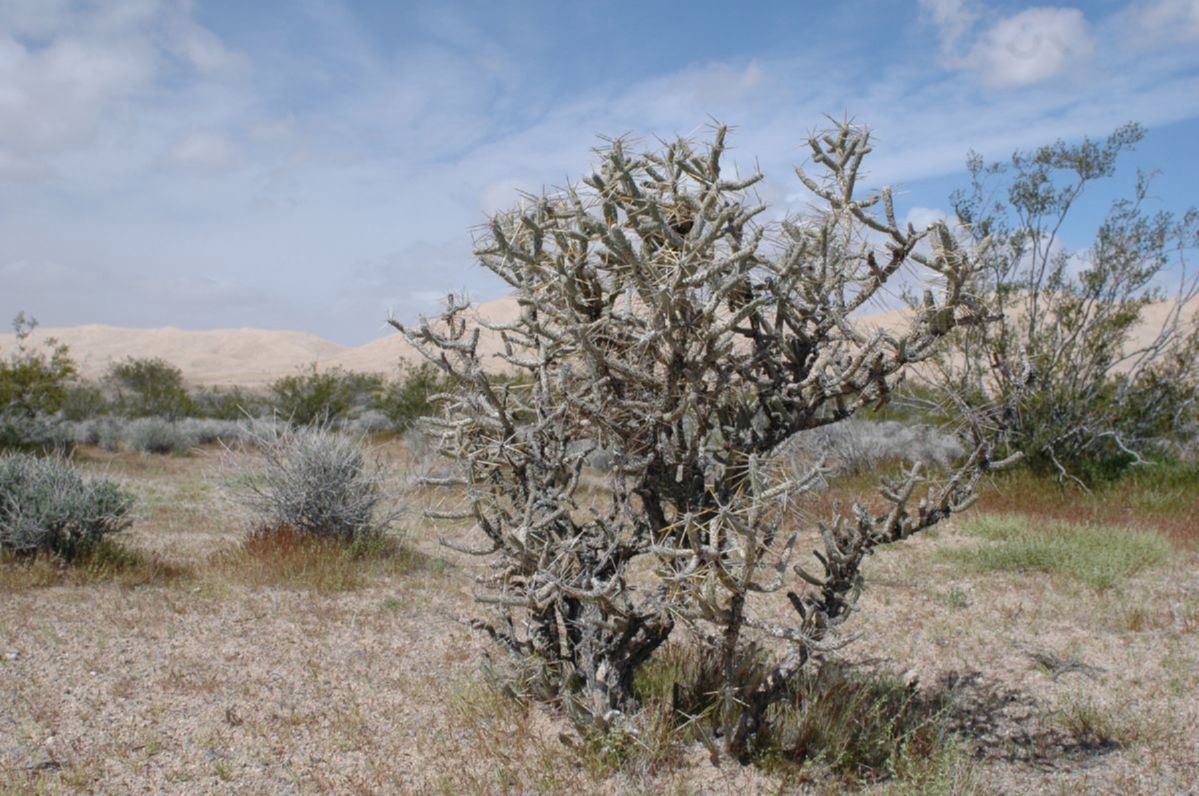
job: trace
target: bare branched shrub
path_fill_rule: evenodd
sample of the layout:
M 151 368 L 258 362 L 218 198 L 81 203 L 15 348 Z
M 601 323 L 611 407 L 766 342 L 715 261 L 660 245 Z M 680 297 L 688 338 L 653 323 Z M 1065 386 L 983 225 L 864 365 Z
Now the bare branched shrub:
M 260 450 L 260 457 L 250 462 L 231 459 L 236 496 L 254 514 L 256 529 L 278 530 L 285 529 L 302 534 L 348 541 L 387 530 L 396 514 L 388 509 L 384 487 L 385 473 L 381 463 L 372 459 L 362 439 L 337 432 L 323 425 L 283 428 L 274 425 L 249 441 Z
M 747 760 L 768 708 L 792 695 L 796 679 L 835 638 L 862 589 L 861 565 L 874 548 L 906 538 L 969 506 L 977 479 L 992 467 L 999 413 L 963 418 L 964 454 L 951 474 L 932 484 L 917 465 L 882 486 L 887 508 L 879 514 L 857 505 L 819 525 L 818 563 L 802 568 L 792 559 L 798 537 L 788 526 L 796 502 L 821 479 L 820 467 L 788 480 L 769 477 L 768 456 L 796 433 L 847 420 L 863 407 L 884 404 L 904 370 L 933 356 L 947 332 L 979 318 L 964 290 L 978 265 L 940 224 L 920 232 L 897 225 L 889 191 L 862 195 L 858 177 L 871 140 L 866 130 L 845 125 L 808 141 L 817 173 L 797 172 L 820 209 L 776 224 L 759 223 L 765 208 L 751 192 L 761 175 L 737 176 L 724 163 L 726 130 L 719 127 L 706 147 L 680 139 L 657 151 L 633 152 L 619 139 L 598 152 L 599 168 L 579 185 L 494 217 L 476 243 L 479 262 L 514 287 L 521 317 L 491 330 L 505 343 L 499 359 L 527 377 L 516 382 L 490 374 L 479 352 L 480 331 L 457 300 L 439 320 L 401 331 L 450 379 L 452 390 L 440 397 L 442 448 L 460 463 L 460 475 L 428 480 L 466 494 L 461 510 L 430 512 L 434 518 L 472 519 L 485 544 L 472 552 L 491 558 L 495 568 L 477 597 L 497 612 L 482 628 L 539 671 L 556 699 L 580 721 L 604 728 L 635 707 L 634 676 L 679 626 L 684 626 L 721 661 L 721 745 L 736 758 Z M 906 266 L 938 295 L 900 334 L 860 329 L 853 315 Z M 596 448 L 611 454 L 606 507 L 583 506 L 576 498 L 582 467 Z M 773 591 L 788 597 L 790 621 L 768 620 L 758 604 Z
M 0 548 L 22 554 L 46 552 L 69 561 L 105 536 L 119 531 L 131 524 L 132 497 L 110 481 L 102 480 L 85 480 L 72 465 L 60 458 L 42 458 L 18 453 L 0 455 Z

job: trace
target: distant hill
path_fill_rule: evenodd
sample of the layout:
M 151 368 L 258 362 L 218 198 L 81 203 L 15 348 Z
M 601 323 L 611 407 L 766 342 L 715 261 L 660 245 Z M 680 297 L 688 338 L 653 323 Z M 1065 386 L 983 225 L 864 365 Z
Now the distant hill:
M 174 328 L 134 329 L 102 325 L 89 325 L 74 327 L 37 329 L 31 340 L 37 346 L 50 336 L 67 345 L 84 378 L 100 377 L 112 363 L 128 357 L 159 357 L 179 367 L 188 380 L 196 384 L 262 386 L 315 362 L 319 368 L 339 366 L 359 372 L 393 373 L 400 363 L 416 362 L 420 357 L 397 332 L 358 347 L 343 346 L 308 333 L 247 328 L 204 331 L 187 331 Z M 479 304 L 473 311 L 492 322 L 512 322 L 520 312 L 513 296 Z M 1135 342 L 1146 343 L 1156 334 L 1170 306 L 1165 302 L 1148 307 Z M 890 311 L 861 317 L 862 323 L 894 330 L 906 323 L 906 312 Z M 480 345 L 481 353 L 488 354 L 501 350 L 495 335 L 485 335 Z M 0 335 L 0 352 L 9 352 L 16 342 L 12 333 Z M 1186 308 L 1191 318 L 1199 313 L 1199 299 Z
M 393 373 L 401 363 L 416 362 L 420 357 L 397 332 L 358 347 L 344 346 L 304 332 L 266 330 L 250 328 L 191 331 L 174 328 L 137 329 L 103 325 L 86 325 L 74 327 L 38 327 L 31 337 L 31 344 L 38 347 L 51 337 L 67 345 L 84 378 L 102 377 L 111 364 L 131 356 L 141 358 L 161 358 L 179 367 L 188 381 L 196 384 L 262 386 L 314 363 L 321 368 L 340 366 L 360 372 Z M 514 297 L 480 304 L 473 310 L 480 316 L 494 321 L 513 320 L 519 312 Z M 15 344 L 14 334 L 0 334 L 0 355 L 12 350 Z M 481 353 L 498 350 L 498 342 L 486 341 L 480 346 Z

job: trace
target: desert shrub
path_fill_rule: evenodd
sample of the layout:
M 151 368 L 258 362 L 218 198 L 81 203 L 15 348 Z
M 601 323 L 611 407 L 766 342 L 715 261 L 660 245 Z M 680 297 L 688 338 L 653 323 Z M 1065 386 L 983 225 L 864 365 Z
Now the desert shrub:
M 87 420 L 110 412 L 112 408 L 108 395 L 99 385 L 89 382 L 76 382 L 67 385 L 62 403 L 59 410 L 61 417 L 67 421 L 76 422 Z
M 126 426 L 124 432 L 124 440 L 130 449 L 144 453 L 163 454 L 181 454 L 189 452 L 199 444 L 199 440 L 192 426 L 185 423 L 166 420 L 158 417 L 142 417 L 131 421 Z
M 315 365 L 298 373 L 278 379 L 270 387 L 274 412 L 298 425 L 333 422 L 347 417 L 354 409 L 365 409 L 371 406 L 384 385 L 380 376 L 356 373 L 336 367 L 321 371 Z
M 391 422 L 396 429 L 402 430 L 412 425 L 417 419 L 429 415 L 433 410 L 431 397 L 443 389 L 441 375 L 437 368 L 428 363 L 423 362 L 417 365 L 404 367 L 397 378 L 388 382 L 375 401 L 375 409 L 383 413 Z
M 1133 123 L 1116 130 L 1105 142 L 1057 143 L 1029 152 L 1016 152 L 1009 163 L 986 164 L 978 154 L 970 155 L 971 186 L 951 197 L 960 238 L 974 249 L 981 264 L 965 288 L 979 299 L 979 308 L 994 322 L 956 330 L 933 381 L 942 389 L 964 387 L 960 398 L 980 406 L 1022 390 L 1021 404 L 1009 420 L 1013 440 L 1033 469 L 1086 484 L 1115 477 L 1193 419 L 1199 396 L 1199 327 L 1182 312 L 1199 291 L 1199 275 L 1187 271 L 1184 256 L 1199 243 L 1199 213 L 1194 208 L 1180 216 L 1146 209 L 1151 181 L 1141 174 L 1131 197 L 1115 201 L 1087 250 L 1066 251 L 1058 232 L 1091 184 L 1113 176 L 1120 155 L 1141 140 L 1145 131 Z M 1172 286 L 1171 309 L 1146 343 L 1133 341 L 1147 304 L 1168 298 L 1157 286 L 1165 281 Z
M 287 529 L 302 534 L 348 541 L 385 531 L 397 515 L 386 508 L 385 471 L 380 462 L 371 459 L 362 439 L 335 431 L 325 424 L 271 430 L 254 441 L 261 452 L 260 466 L 249 468 L 234 464 L 235 474 L 234 487 L 239 500 L 251 511 L 257 529 Z
M 69 560 L 105 536 L 123 529 L 131 523 L 132 496 L 107 480 L 85 480 L 73 466 L 61 458 L 43 458 L 17 453 L 0 455 L 0 547 L 21 554 L 46 552 Z
M 98 446 L 107 451 L 117 451 L 125 435 L 126 420 L 109 417 L 102 417 L 89 422 L 86 433 L 90 443 Z
M 17 348 L 5 359 L 0 359 L 0 450 L 61 450 L 64 439 L 53 416 L 60 410 L 66 397 L 70 382 L 76 371 L 66 347 L 51 339 L 46 342 L 46 352 L 30 348 L 28 340 L 38 323 L 20 312 L 13 321 Z
M 190 400 L 181 369 L 159 358 L 130 358 L 111 366 L 106 378 L 115 390 L 115 405 L 119 413 L 127 417 L 158 417 L 173 419 L 187 416 L 190 410 Z
M 914 462 L 945 470 L 964 453 L 961 443 L 956 436 L 928 424 L 907 424 L 892 420 L 881 421 L 861 420 L 856 418 L 796 434 L 778 453 L 785 456 L 808 461 L 825 457 L 827 463 L 841 474 L 860 475 L 876 469 L 885 462 Z
M 196 445 L 204 445 L 216 443 L 231 445 L 242 442 L 249 438 L 252 434 L 253 423 L 250 419 L 232 420 L 193 417 L 182 420 L 177 423 L 179 431 L 192 439 Z
M 340 426 L 344 431 L 353 435 L 362 436 L 389 433 L 397 430 L 395 423 L 385 413 L 372 409 L 368 409 L 343 420 Z
M 426 426 L 440 431 L 442 451 L 459 463 L 460 475 L 426 481 L 453 488 L 464 505 L 428 513 L 432 519 L 470 519 L 485 543 L 473 552 L 493 559 L 482 599 L 496 614 L 483 628 L 540 676 L 550 697 L 583 725 L 605 733 L 638 708 L 635 677 L 679 626 L 689 626 L 720 665 L 718 723 L 721 746 L 738 760 L 752 759 L 769 709 L 793 697 L 795 685 L 853 610 L 862 585 L 861 563 L 877 547 L 909 537 L 968 507 L 981 475 L 1007 463 L 996 456 L 1007 405 L 962 414 L 962 456 L 945 479 L 927 477 L 919 464 L 882 483 L 887 510 L 842 509 L 819 526 L 822 547 L 811 564 L 794 562 L 796 508 L 822 479 L 818 468 L 792 478 L 771 477 L 770 455 L 795 434 L 847 420 L 865 407 L 883 405 L 909 366 L 929 359 L 958 324 L 983 322 L 963 289 L 979 263 L 939 224 L 918 232 L 898 226 L 888 191 L 862 194 L 857 176 L 871 145 L 868 131 L 845 124 L 807 141 L 819 175 L 798 172 L 820 209 L 771 225 L 758 221 L 765 209 L 751 192 L 761 175 L 738 176 L 724 161 L 726 129 L 720 127 L 705 147 L 680 139 L 653 151 L 633 152 L 620 139 L 598 152 L 596 171 L 562 193 L 536 197 L 492 218 L 476 243 L 478 262 L 513 286 L 522 314 L 504 327 L 502 360 L 524 378 L 498 378 L 485 369 L 465 303 L 453 298 L 443 316 L 402 332 L 444 374 L 450 386 Z M 899 334 L 855 327 L 855 313 L 903 267 L 938 292 Z M 595 448 L 610 453 L 606 506 L 586 512 L 576 496 L 583 468 Z M 754 608 L 762 593 L 783 590 L 790 600 L 788 617 L 767 622 Z
M 77 445 L 72 424 L 60 420 L 57 416 L 14 414 L 0 415 L 0 450 L 10 450 L 37 453 L 66 455 Z
M 203 387 L 193 390 L 190 396 L 190 414 L 196 418 L 232 421 L 238 421 L 264 413 L 268 407 L 268 402 L 265 396 L 234 386 L 229 388 L 221 387 Z
M 75 375 L 76 369 L 67 348 L 52 339 L 46 341 L 47 353 L 30 348 L 28 339 L 37 326 L 37 321 L 19 312 L 13 322 L 17 346 L 6 360 L 0 360 L 0 415 L 18 414 L 30 417 L 40 414 L 47 415 L 57 413 L 62 405 L 70 379 Z

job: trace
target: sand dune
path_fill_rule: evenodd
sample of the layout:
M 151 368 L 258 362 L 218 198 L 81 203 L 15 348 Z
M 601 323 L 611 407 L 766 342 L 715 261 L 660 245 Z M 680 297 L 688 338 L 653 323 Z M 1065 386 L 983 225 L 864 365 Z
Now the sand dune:
M 262 330 L 249 328 L 205 331 L 189 331 L 173 328 L 135 329 L 98 325 L 37 329 L 31 341 L 37 346 L 50 336 L 66 344 L 85 378 L 99 378 L 111 364 L 127 357 L 160 357 L 178 366 L 188 380 L 195 384 L 261 386 L 314 363 L 321 368 L 339 366 L 360 372 L 393 373 L 401 363 L 418 362 L 419 356 L 397 332 L 358 347 L 343 346 L 304 332 Z M 473 311 L 494 323 L 512 322 L 520 310 L 513 296 L 479 304 Z M 1148 307 L 1133 340 L 1140 346 L 1152 340 L 1170 308 L 1168 301 Z M 906 323 L 906 312 L 894 310 L 861 317 L 863 324 L 896 331 Z M 496 335 L 485 335 L 480 347 L 483 354 L 491 354 L 501 349 Z M 0 355 L 12 350 L 15 343 L 13 334 L 0 335 Z M 1199 312 L 1199 298 L 1188 305 L 1187 314 L 1194 318 Z

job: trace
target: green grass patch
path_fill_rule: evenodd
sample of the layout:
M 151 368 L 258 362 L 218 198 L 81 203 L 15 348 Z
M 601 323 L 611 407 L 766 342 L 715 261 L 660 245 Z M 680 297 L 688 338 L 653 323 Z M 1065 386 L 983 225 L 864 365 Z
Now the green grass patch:
M 1170 543 L 1158 534 L 1114 526 L 1073 524 L 1061 522 L 1041 523 L 1022 516 L 984 516 L 969 519 L 961 526 L 967 534 L 980 538 L 987 543 L 942 553 L 948 559 L 967 564 L 981 572 L 1039 572 L 1071 577 L 1098 589 L 1108 589 L 1144 569 L 1164 563 L 1173 552 Z

